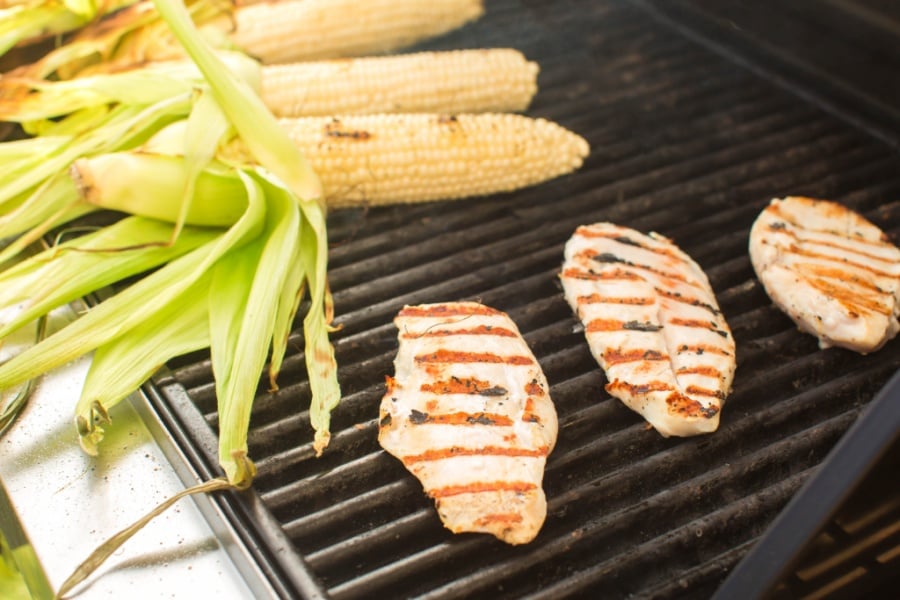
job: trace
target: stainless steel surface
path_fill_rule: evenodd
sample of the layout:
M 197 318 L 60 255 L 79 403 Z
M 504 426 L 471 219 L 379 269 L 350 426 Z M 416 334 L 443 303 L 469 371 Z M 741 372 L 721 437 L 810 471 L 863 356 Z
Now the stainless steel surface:
M 0 493 L 0 526 L 21 562 L 36 598 L 55 590 L 88 554 L 115 533 L 185 487 L 189 471 L 169 460 L 177 457 L 164 438 L 154 437 L 155 425 L 141 395 L 135 395 L 110 411 L 113 421 L 98 457 L 89 457 L 79 447 L 72 416 L 90 358 L 76 361 L 42 378 L 24 412 L 0 443 L 0 482 L 6 494 Z M 222 600 L 271 597 L 275 595 L 251 563 L 242 559 L 242 550 L 224 523 L 219 522 L 207 498 L 184 498 L 130 539 L 90 578 L 72 592 L 72 598 L 215 598 Z M 28 343 L 33 334 L 27 331 L 4 343 L 0 359 L 4 359 Z M 54 313 L 56 327 L 75 316 L 72 308 Z

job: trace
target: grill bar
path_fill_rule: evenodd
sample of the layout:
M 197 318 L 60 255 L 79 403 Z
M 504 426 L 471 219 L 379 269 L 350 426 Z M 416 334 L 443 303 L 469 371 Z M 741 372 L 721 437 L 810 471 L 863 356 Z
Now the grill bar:
M 269 532 L 276 540 L 270 557 L 297 595 L 425 597 L 557 598 L 566 596 L 709 597 L 900 365 L 900 345 L 896 340 L 869 358 L 840 350 L 822 350 L 771 304 L 754 275 L 745 246 L 751 222 L 773 196 L 800 194 L 838 199 L 861 211 L 893 236 L 900 235 L 898 156 L 888 144 L 799 96 L 699 44 L 646 9 L 655 3 L 491 0 L 485 18 L 427 48 L 515 45 L 541 64 L 540 91 L 529 113 L 557 120 L 588 138 L 593 154 L 575 175 L 513 194 L 453 203 L 343 210 L 330 215 L 330 277 L 340 329 L 334 336 L 344 400 L 333 415 L 332 444 L 320 459 L 313 455 L 300 327 L 291 338 L 278 392 L 268 392 L 262 380 L 252 419 L 250 453 L 260 470 L 252 491 L 225 499 L 248 528 L 265 523 L 248 537 L 264 546 Z M 483 535 L 453 535 L 445 530 L 417 481 L 377 446 L 377 409 L 397 346 L 392 318 L 404 304 L 474 298 L 506 311 L 514 319 L 546 372 L 560 417 L 560 438 L 546 469 L 549 516 L 537 541 L 512 548 Z M 564 243 L 578 225 L 603 220 L 670 236 L 705 268 L 738 344 L 738 372 L 717 433 L 699 438 L 665 440 L 603 391 L 604 375 L 591 357 L 580 326 L 563 299 L 557 279 Z M 199 353 L 172 363 L 158 383 L 192 426 L 207 464 L 215 464 L 216 399 L 208 357 Z

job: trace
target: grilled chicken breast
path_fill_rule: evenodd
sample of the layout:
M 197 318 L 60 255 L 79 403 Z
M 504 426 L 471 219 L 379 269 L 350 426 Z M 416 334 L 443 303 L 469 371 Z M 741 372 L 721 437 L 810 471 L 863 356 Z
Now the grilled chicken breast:
M 655 234 L 645 235 L 637 231 L 609 223 L 598 223 L 578 228 L 565 247 L 565 259 L 560 276 L 566 299 L 583 324 L 591 352 L 605 372 L 608 380 L 607 392 L 641 415 L 663 436 L 687 436 L 716 431 L 723 402 L 729 392 L 736 366 L 734 341 L 705 274 L 695 262 L 665 237 Z
M 751 229 L 749 248 L 751 260 L 758 277 L 772 301 L 794 321 L 800 329 L 817 337 L 821 347 L 839 346 L 865 354 L 879 349 L 900 330 L 900 251 L 879 228 L 858 214 L 837 203 L 800 197 L 773 200 L 761 213 Z
M 542 486 L 545 462 L 556 441 L 558 425 L 545 376 L 512 320 L 504 313 L 477 303 L 459 302 L 404 307 L 394 320 L 399 332 L 399 350 L 395 360 L 395 376 L 387 378 L 387 387 L 380 409 L 379 442 L 387 452 L 398 458 L 421 482 L 427 494 L 434 499 L 440 519 L 451 532 L 487 532 L 510 544 L 528 543 L 536 536 L 546 517 L 546 501 Z

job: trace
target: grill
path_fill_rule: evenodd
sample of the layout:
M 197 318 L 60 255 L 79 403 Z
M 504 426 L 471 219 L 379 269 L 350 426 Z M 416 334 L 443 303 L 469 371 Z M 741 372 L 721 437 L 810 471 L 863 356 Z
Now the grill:
M 900 163 L 896 150 L 896 113 L 881 109 L 887 82 L 857 88 L 836 76 L 829 62 L 810 69 L 809 54 L 790 53 L 783 38 L 761 26 L 779 20 L 740 2 L 538 1 L 488 0 L 484 19 L 428 47 L 514 46 L 541 63 L 540 91 L 529 113 L 558 121 L 588 139 L 593 153 L 576 174 L 514 194 L 454 203 L 335 211 L 330 217 L 330 277 L 340 329 L 334 336 L 344 399 L 333 415 L 331 447 L 315 459 L 306 405 L 310 402 L 298 326 L 276 393 L 261 384 L 251 423 L 250 452 L 260 471 L 252 490 L 215 497 L 283 597 L 560 598 L 599 594 L 605 597 L 708 597 L 717 589 L 900 365 L 900 343 L 896 340 L 871 357 L 836 349 L 823 350 L 772 305 L 755 277 L 746 250 L 749 225 L 771 197 L 793 194 L 836 199 L 861 212 L 896 239 L 900 233 Z M 559 443 L 549 460 L 544 482 L 550 509 L 543 530 L 533 544 L 512 548 L 486 536 L 446 532 L 418 482 L 376 444 L 378 407 L 397 346 L 392 318 L 404 304 L 474 299 L 510 313 L 545 370 L 560 419 Z M 556 279 L 565 242 L 578 224 L 607 221 L 671 237 L 706 270 L 738 345 L 738 370 L 718 433 L 697 438 L 665 440 L 603 391 L 604 375 L 593 359 Z M 147 386 L 146 392 L 170 433 L 201 474 L 216 475 L 216 412 L 209 357 L 200 353 L 174 361 Z M 849 3 L 809 1 L 782 10 L 805 31 L 826 31 L 822 19 L 805 18 L 818 5 L 837 11 Z M 883 62 L 852 76 L 876 82 Z M 834 43 L 860 51 L 859 34 Z M 718 27 L 724 21 L 734 28 L 733 36 Z

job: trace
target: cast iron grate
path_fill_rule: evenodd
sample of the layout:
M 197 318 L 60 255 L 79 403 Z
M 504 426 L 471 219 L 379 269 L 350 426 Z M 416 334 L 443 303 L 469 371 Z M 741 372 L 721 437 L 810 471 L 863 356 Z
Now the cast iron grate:
M 422 206 L 343 210 L 330 215 L 331 280 L 341 332 L 334 335 L 344 399 L 333 415 L 333 442 L 322 458 L 314 458 L 306 407 L 309 396 L 298 336 L 274 394 L 261 389 L 253 413 L 250 453 L 260 471 L 252 492 L 225 498 L 288 595 L 328 595 L 337 598 L 383 597 L 552 598 L 600 593 L 604 597 L 708 597 L 900 365 L 900 342 L 895 340 L 873 357 L 820 348 L 773 307 L 755 278 L 745 249 L 750 223 L 771 197 L 796 194 L 837 199 L 859 210 L 896 238 L 900 233 L 900 161 L 892 148 L 687 39 L 630 2 L 488 0 L 485 18 L 431 47 L 516 46 L 541 64 L 540 90 L 530 114 L 551 118 L 587 137 L 593 151 L 578 173 L 533 189 L 492 198 Z M 550 512 L 539 539 L 525 547 L 508 547 L 486 536 L 449 534 L 415 480 L 377 445 L 377 409 L 397 346 L 392 318 L 404 304 L 473 298 L 510 313 L 545 369 L 560 418 L 560 438 L 544 477 Z M 603 391 L 604 380 L 556 283 L 564 243 L 578 224 L 606 220 L 671 237 L 706 269 L 738 344 L 739 367 L 719 432 L 698 439 L 663 439 Z M 215 399 L 209 362 L 202 354 L 174 361 L 155 381 L 154 396 L 207 465 L 214 464 Z

